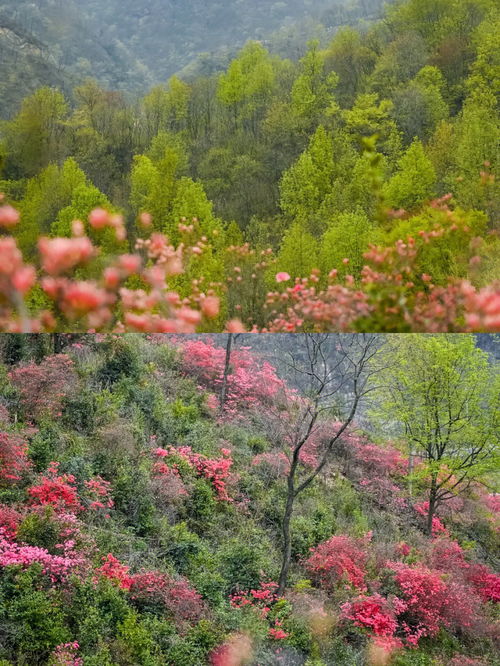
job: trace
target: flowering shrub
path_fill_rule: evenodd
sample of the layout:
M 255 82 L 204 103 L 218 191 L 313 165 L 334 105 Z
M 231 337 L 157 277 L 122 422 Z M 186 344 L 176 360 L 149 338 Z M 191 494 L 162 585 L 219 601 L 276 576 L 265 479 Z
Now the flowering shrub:
M 219 303 L 213 292 L 203 293 L 195 289 L 189 297 L 184 299 L 176 292 L 169 290 L 166 279 L 182 273 L 184 261 L 188 262 L 191 256 L 202 253 L 203 242 L 187 248 L 182 244 L 175 249 L 163 234 L 153 233 L 148 239 L 138 239 L 135 248 L 136 254 L 124 254 L 109 262 L 97 280 L 80 280 L 71 276 L 75 270 L 91 263 L 100 253 L 86 235 L 83 223 L 75 220 L 72 226 L 73 238 L 39 239 L 40 269 L 25 263 L 14 238 L 7 236 L 0 238 L 0 292 L 3 296 L 0 314 L 0 330 L 16 332 L 36 332 L 61 328 L 107 330 L 174 333 L 193 332 L 205 317 L 209 319 L 218 315 Z M 89 230 L 113 229 L 119 242 L 125 242 L 126 234 L 123 218 L 98 208 L 90 214 L 88 221 Z M 59 316 L 57 321 L 50 309 L 43 310 L 30 319 L 24 300 L 35 285 L 52 301 Z M 9 229 L 19 223 L 19 216 L 12 214 L 10 207 L 0 207 L 0 226 Z M 126 280 L 134 274 L 148 290 L 126 288 Z M 113 314 L 118 312 L 122 313 L 116 322 Z M 9 219 L 8 224 L 1 220 Z
M 457 542 L 443 537 L 432 540 L 429 546 L 428 564 L 431 568 L 440 570 L 446 572 L 453 572 L 455 576 L 468 569 L 470 565 L 466 562 L 464 550 Z
M 272 319 L 267 329 L 273 332 L 299 332 L 312 325 L 317 330 L 377 330 L 438 332 L 497 331 L 500 326 L 500 288 L 498 283 L 478 290 L 467 280 L 450 281 L 445 287 L 434 284 L 432 277 L 421 270 L 421 259 L 432 245 L 437 247 L 444 242 L 460 243 L 465 246 L 476 243 L 469 225 L 462 220 L 460 214 L 450 210 L 447 204 L 448 196 L 431 203 L 431 207 L 440 210 L 442 214 L 432 231 L 421 231 L 388 247 L 373 247 L 363 256 L 366 262 L 358 282 L 352 275 L 346 276 L 344 285 L 337 282 L 338 270 L 334 268 L 329 274 L 329 284 L 325 289 L 318 288 L 321 278 L 319 271 L 313 271 L 309 277 L 295 278 L 294 285 L 268 295 L 266 305 Z M 288 282 L 282 274 L 278 282 Z
M 339 582 L 344 581 L 361 590 L 366 590 L 365 577 L 365 568 L 368 558 L 365 541 L 359 540 L 343 535 L 333 537 L 316 547 L 311 549 L 311 554 L 305 563 L 305 567 L 312 577 L 325 589 L 333 589 Z
M 83 659 L 77 656 L 80 647 L 78 642 L 74 642 L 62 644 L 57 646 L 49 658 L 49 666 L 83 666 Z
M 500 602 L 500 576 L 490 571 L 485 565 L 479 564 L 472 564 L 468 569 L 466 578 L 470 582 L 480 595 L 483 600 L 486 601 Z
M 186 622 L 195 622 L 200 619 L 204 609 L 203 603 L 199 594 L 184 577 L 176 579 L 167 574 L 155 571 L 143 571 L 133 575 L 129 574 L 130 568 L 122 563 L 110 553 L 102 559 L 103 563 L 101 567 L 97 569 L 97 574 L 116 582 L 120 588 L 129 591 L 130 598 L 141 607 L 158 611 L 181 623 Z
M 434 515 L 432 521 L 431 534 L 435 537 L 441 535 L 449 536 L 448 531 L 442 522 L 438 517 Z M 426 518 L 428 513 L 429 507 L 429 501 L 422 501 L 422 502 L 415 504 L 414 507 L 418 514 Z
M 274 626 L 270 628 L 268 632 L 268 636 L 274 640 L 283 640 L 288 638 L 289 634 L 282 629 L 282 622 L 278 620 L 275 620 Z
M 403 509 L 407 506 L 407 501 L 403 495 L 402 489 L 387 478 L 375 476 L 370 478 L 364 478 L 360 480 L 359 484 L 363 491 L 381 506 L 397 511 Z
M 165 614 L 179 624 L 185 622 L 194 623 L 200 619 L 204 611 L 204 606 L 200 595 L 189 583 L 185 578 L 174 578 L 167 574 L 155 571 L 143 571 L 132 576 L 130 582 L 130 597 L 141 607 L 157 609 L 160 613 Z
M 22 515 L 16 510 L 8 505 L 0 504 L 0 529 L 3 529 L 3 535 L 8 539 L 15 539 L 17 533 L 17 529 L 22 519 Z
M 59 463 L 53 461 L 49 467 L 46 476 L 42 476 L 39 484 L 29 488 L 28 492 L 34 504 L 49 505 L 60 511 L 68 511 L 78 512 L 83 508 L 79 500 L 77 491 L 74 485 L 75 479 L 73 475 L 67 474 L 60 475 L 58 472 Z
M 119 587 L 126 590 L 130 589 L 132 582 L 132 577 L 128 575 L 129 573 L 129 567 L 123 564 L 110 553 L 108 555 L 102 558 L 103 563 L 101 567 L 97 569 L 97 573 L 102 576 L 111 580 L 116 581 Z
M 76 571 L 85 563 L 85 559 L 78 552 L 74 550 L 74 541 L 70 540 L 60 545 L 62 553 L 62 555 L 52 555 L 46 549 L 33 546 L 24 545 L 20 545 L 7 538 L 2 527 L 0 530 L 0 567 L 15 566 L 19 566 L 26 568 L 34 564 L 41 565 L 43 573 L 46 574 L 53 583 L 66 581 L 71 573 Z
M 17 435 L 5 432 L 0 432 L 0 485 L 7 485 L 20 480 L 24 474 L 29 470 L 31 466 L 27 456 L 28 450 L 27 444 L 22 438 Z
M 250 590 L 245 592 L 238 592 L 231 595 L 230 600 L 231 607 L 240 608 L 248 607 L 256 609 L 261 617 L 266 618 L 273 604 L 280 599 L 276 594 L 278 584 L 272 581 L 269 582 L 261 582 L 259 588 Z
M 21 401 L 25 413 L 31 417 L 38 418 L 44 414 L 48 414 L 53 417 L 60 416 L 63 397 L 76 385 L 76 374 L 74 370 L 74 363 L 70 357 L 64 354 L 59 354 L 47 357 L 39 364 L 31 363 L 14 368 L 9 374 L 9 378 L 15 387 L 20 391 Z
M 484 502 L 488 509 L 493 513 L 500 513 L 500 494 L 489 494 L 484 497 Z
M 410 554 L 411 550 L 410 546 L 404 542 L 400 542 L 397 546 L 396 548 L 396 552 L 402 557 L 406 557 Z
M 155 497 L 163 502 L 167 505 L 170 505 L 177 502 L 189 494 L 185 484 L 176 466 L 170 467 L 166 464 L 160 465 L 155 465 L 156 477 L 155 475 L 153 482 Z
M 364 475 L 377 476 L 402 475 L 406 470 L 408 462 L 403 456 L 399 450 L 389 445 L 383 446 L 374 444 L 360 437 L 355 437 L 351 436 L 349 442 L 352 454 L 357 462 L 362 468 Z
M 255 357 L 245 349 L 234 349 L 231 355 L 231 371 L 227 379 L 226 410 L 234 413 L 236 409 L 247 408 L 269 402 L 285 384 L 278 377 L 274 368 L 267 362 L 258 365 Z M 222 386 L 225 362 L 226 351 L 223 347 L 219 347 L 208 341 L 199 339 L 186 341 L 182 346 L 184 367 L 186 371 L 195 376 L 206 389 L 219 393 Z
M 274 641 L 279 641 L 288 638 L 289 634 L 283 628 L 283 623 L 280 615 L 271 617 L 269 615 L 273 605 L 283 599 L 276 594 L 278 583 L 271 581 L 269 582 L 261 582 L 258 589 L 254 589 L 244 592 L 233 593 L 230 598 L 230 603 L 233 608 L 248 608 L 254 610 L 260 618 L 267 619 L 270 625 L 268 631 L 268 637 Z
M 376 636 L 393 636 L 397 628 L 397 622 L 395 618 L 394 613 L 389 607 L 387 600 L 378 594 L 371 596 L 361 596 L 354 600 L 343 604 L 341 608 L 343 617 L 352 621 L 356 626 L 366 628 Z
M 157 475 L 170 477 L 179 475 L 179 470 L 176 466 L 175 458 L 178 458 L 189 466 L 198 476 L 209 480 L 212 484 L 217 496 L 218 500 L 232 502 L 232 498 L 228 494 L 226 484 L 230 474 L 230 469 L 233 463 L 230 450 L 226 449 L 222 449 L 223 458 L 210 459 L 205 456 L 193 452 L 190 446 L 186 446 L 177 448 L 170 446 L 168 449 L 158 448 L 154 451 L 154 455 L 161 460 L 155 464 L 154 469 Z M 171 464 L 165 459 L 172 458 Z
M 451 629 L 458 627 L 463 629 L 470 627 L 477 612 L 477 605 L 469 589 L 459 583 L 444 581 L 441 573 L 419 565 L 411 566 L 401 563 L 391 563 L 391 567 L 395 573 L 394 579 L 401 592 L 401 600 L 397 609 L 399 625 L 409 645 L 417 645 L 420 639 L 425 636 L 433 637 L 437 634 L 441 626 Z
M 111 484 L 98 476 L 84 482 L 87 493 L 88 509 L 104 515 L 104 517 L 109 518 L 108 508 L 109 509 L 113 508 L 114 502 L 110 495 Z

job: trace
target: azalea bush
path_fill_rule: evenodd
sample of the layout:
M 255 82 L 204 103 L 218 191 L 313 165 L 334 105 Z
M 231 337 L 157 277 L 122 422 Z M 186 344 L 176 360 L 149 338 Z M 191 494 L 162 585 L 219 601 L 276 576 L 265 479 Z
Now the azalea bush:
M 8 485 L 20 480 L 24 474 L 31 469 L 31 464 L 28 458 L 28 445 L 25 439 L 14 433 L 0 432 L 0 485 Z
M 283 381 L 279 379 L 274 368 L 267 362 L 260 362 L 245 349 L 237 348 L 231 353 L 231 371 L 227 378 L 227 387 L 225 409 L 234 412 L 238 409 L 246 409 L 270 402 L 284 386 Z M 182 357 L 185 370 L 197 377 L 205 388 L 220 394 L 223 380 L 226 350 L 209 340 L 197 339 L 181 343 Z
M 341 582 L 347 583 L 360 590 L 365 590 L 366 564 L 368 560 L 367 545 L 367 540 L 357 540 L 344 535 L 330 537 L 332 538 L 310 550 L 311 554 L 305 563 L 306 569 L 319 584 L 326 589 L 332 590 Z
M 160 461 L 155 463 L 154 468 L 156 474 L 161 477 L 183 477 L 175 460 L 179 460 L 197 475 L 208 480 L 212 485 L 218 500 L 232 502 L 233 500 L 228 493 L 226 483 L 230 476 L 230 469 L 233 463 L 230 449 L 221 449 L 222 457 L 217 459 L 211 459 L 192 451 L 191 447 L 186 446 L 177 448 L 173 447 L 166 449 L 159 447 L 155 449 L 154 456 Z M 184 493 L 185 489 L 179 485 L 179 492 Z
M 47 414 L 61 416 L 62 403 L 65 395 L 75 387 L 77 381 L 73 361 L 68 355 L 58 354 L 46 357 L 40 364 L 32 362 L 15 367 L 9 374 L 9 378 L 14 387 L 19 391 L 21 405 L 25 413 L 29 418 L 37 420 Z

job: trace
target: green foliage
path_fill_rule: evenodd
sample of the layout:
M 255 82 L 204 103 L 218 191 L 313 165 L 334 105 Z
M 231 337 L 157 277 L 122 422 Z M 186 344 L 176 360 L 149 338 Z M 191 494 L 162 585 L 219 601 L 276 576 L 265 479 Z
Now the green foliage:
M 383 189 L 387 205 L 392 208 L 397 209 L 412 210 L 425 201 L 432 198 L 435 194 L 436 175 L 432 163 L 425 155 L 423 146 L 419 140 L 415 140 L 398 162 L 398 170 Z
M 187 372 L 181 356 L 165 339 L 134 335 L 97 338 L 85 336 L 73 352 L 80 382 L 65 399 L 62 418 L 46 417 L 36 434 L 30 434 L 29 455 L 36 468 L 12 488 L 1 492 L 0 515 L 4 520 L 6 507 L 19 514 L 16 541 L 26 547 L 45 548 L 51 555 L 61 555 L 61 514 L 52 507 L 33 507 L 28 490 L 53 461 L 59 461 L 61 473 L 72 473 L 84 508 L 75 521 L 77 550 L 86 561 L 82 571 L 62 582 L 51 580 L 39 567 L 0 567 L 0 620 L 5 638 L 0 643 L 0 659 L 12 664 L 55 664 L 55 646 L 78 640 L 78 656 L 93 666 L 183 664 L 209 664 L 212 649 L 248 633 L 256 660 L 273 664 L 278 646 L 289 657 L 316 666 L 333 663 L 363 664 L 370 641 L 366 631 L 337 620 L 340 606 L 359 592 L 341 583 L 331 592 L 320 589 L 315 579 L 308 580 L 304 562 L 313 547 L 339 535 L 362 540 L 368 555 L 365 582 L 385 595 L 399 591 L 382 564 L 390 558 L 421 565 L 432 548 L 448 542 L 426 538 L 409 504 L 421 499 L 439 463 L 426 458 L 424 448 L 417 448 L 423 460 L 413 476 L 413 498 L 407 494 L 408 478 L 402 470 L 394 473 L 381 498 L 374 497 L 367 481 L 384 476 L 364 471 L 366 462 L 355 452 L 364 440 L 356 434 L 333 452 L 330 466 L 298 497 L 292 519 L 292 563 L 287 594 L 261 613 L 264 602 L 235 609 L 230 595 L 260 589 L 260 584 L 277 579 L 281 550 L 283 504 L 287 487 L 282 471 L 272 476 L 253 463 L 256 455 L 275 452 L 273 433 L 264 428 L 259 414 L 241 412 L 222 421 L 205 407 L 207 394 Z M 494 365 L 495 339 L 485 336 L 481 343 L 492 355 L 480 351 L 473 336 L 419 335 L 388 338 L 382 378 L 383 393 L 373 394 L 380 413 L 364 412 L 364 424 L 371 429 L 382 419 L 384 430 L 402 449 L 409 435 L 424 433 L 436 409 L 446 420 L 462 403 L 468 406 L 457 432 L 450 432 L 452 447 L 439 461 L 442 469 L 460 473 L 460 455 L 469 456 L 479 443 L 498 437 L 498 368 Z M 182 575 L 203 598 L 202 618 L 179 622 L 180 613 L 168 620 L 160 598 L 134 598 L 134 589 L 98 574 L 97 570 L 110 552 L 134 575 L 139 572 L 163 572 L 180 584 L 174 603 L 182 603 Z M 471 563 L 494 558 L 496 542 L 493 514 L 473 493 L 469 493 L 461 514 L 450 509 L 443 519 Z M 201 478 L 181 454 L 168 456 L 167 464 L 179 472 L 166 482 L 158 474 L 156 446 L 190 446 L 192 451 L 213 459 L 220 457 L 222 447 L 231 449 L 232 464 L 228 488 L 232 501 L 217 500 L 212 480 Z M 392 659 L 401 666 L 449 661 L 455 653 L 473 654 L 476 649 L 473 633 L 463 634 L 449 629 L 430 639 L 423 639 L 415 649 L 401 649 Z M 50 336 L 24 340 L 22 345 L 0 341 L 8 366 L 52 351 Z M 108 481 L 113 502 L 108 519 L 89 508 L 85 480 L 98 476 Z M 263 336 L 257 345 L 249 336 L 242 344 L 267 355 L 296 350 L 292 336 Z M 466 469 L 468 476 L 491 484 L 499 462 L 496 453 Z M 395 510 L 389 503 L 393 481 L 408 504 Z M 478 647 L 487 663 L 494 650 L 486 637 Z M 5 399 L 10 389 L 5 381 L 0 396 L 12 416 L 16 404 Z M 282 639 L 270 638 L 269 629 L 279 627 L 288 635 Z M 404 560 L 397 550 L 402 541 L 412 548 Z M 24 432 L 25 423 L 8 424 L 11 430 Z M 282 373 L 292 382 L 292 374 L 283 363 Z M 400 443 L 403 422 L 410 425 Z M 367 455 L 378 457 L 376 443 Z M 484 613 L 490 613 L 492 604 L 483 604 Z
M 283 271 L 287 272 L 291 275 L 302 275 L 306 276 L 310 274 L 312 269 L 317 267 L 317 262 L 318 244 L 314 237 L 308 232 L 304 228 L 300 223 L 295 223 L 286 232 L 279 252 L 276 267 L 279 271 Z M 276 272 L 273 266 L 273 274 Z
M 24 663 L 40 663 L 47 659 L 50 652 L 59 644 L 68 642 L 72 637 L 65 621 L 64 606 L 60 594 L 52 590 L 44 590 L 40 565 L 34 565 L 25 571 L 12 568 L 3 575 L 0 584 L 0 619 L 8 637 L 8 642 L 1 642 L 0 655 L 10 658 L 14 657 Z
M 322 236 L 320 248 L 320 267 L 326 275 L 333 266 L 338 267 L 339 275 L 342 276 L 348 274 L 358 276 L 364 264 L 363 254 L 366 250 L 372 226 L 368 218 L 362 213 L 344 213 L 335 217 L 331 222 L 328 228 Z M 349 259 L 349 264 L 343 264 L 344 257 Z

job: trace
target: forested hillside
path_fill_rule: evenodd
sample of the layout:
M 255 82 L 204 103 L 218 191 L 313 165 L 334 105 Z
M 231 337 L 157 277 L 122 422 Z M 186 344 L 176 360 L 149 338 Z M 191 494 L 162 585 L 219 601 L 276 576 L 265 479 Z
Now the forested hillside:
M 43 88 L 24 100 L 21 110 L 2 126 L 3 190 L 7 203 L 1 224 L 12 234 L 27 263 L 37 262 L 37 287 L 27 267 L 18 281 L 6 276 L 7 300 L 19 317 L 19 300 L 26 299 L 25 325 L 29 314 L 46 312 L 30 330 L 50 325 L 69 331 L 89 327 L 89 305 L 79 300 L 76 308 L 65 300 L 66 287 L 48 289 L 42 275 L 60 276 L 77 267 L 75 277 L 94 290 L 91 300 L 102 305 L 119 302 L 112 317 L 99 315 L 89 328 L 118 325 L 136 330 L 176 331 L 185 326 L 135 318 L 149 308 L 124 303 L 122 285 L 140 299 L 139 288 L 159 287 L 161 294 L 153 296 L 155 314 L 181 302 L 197 310 L 206 296 L 214 298 L 204 330 L 221 330 L 227 321 L 238 319 L 243 328 L 299 331 L 310 326 L 348 330 L 450 330 L 497 331 L 500 327 L 499 260 L 498 110 L 499 14 L 495 0 L 406 0 L 387 7 L 384 20 L 338 31 L 326 46 L 311 41 L 299 61 L 282 58 L 257 41 L 249 41 L 224 71 L 187 82 L 175 76 L 135 103 L 91 80 L 75 88 L 70 99 L 55 88 Z M 164 302 L 164 281 L 151 279 L 150 269 L 162 252 L 140 252 L 151 244 L 176 259 L 167 286 L 179 296 Z M 105 266 L 116 266 L 116 255 L 132 253 L 136 258 L 110 282 L 102 272 Z M 44 257 L 57 247 L 70 253 L 53 270 Z M 83 235 L 89 239 L 37 244 L 38 236 L 70 238 Z M 200 325 L 200 315 L 190 315 L 192 324 Z M 259 17 L 264 5 L 251 4 Z
M 494 471 L 498 462 L 499 372 L 493 356 L 479 350 L 471 336 L 252 336 L 253 352 L 235 335 L 229 349 L 226 338 L 150 336 L 5 336 L 0 337 L 1 368 L 0 399 L 0 663 L 4 666 L 264 666 L 495 666 L 500 577 L 494 573 L 498 551 L 499 506 Z
M 3 79 L 0 83 L 0 118 L 12 113 L 27 94 L 44 85 L 64 86 L 66 92 L 71 96 L 71 88 L 90 76 L 97 79 L 102 86 L 126 90 L 135 97 L 154 83 L 162 82 L 197 59 L 202 52 L 204 59 L 193 66 L 214 68 L 221 57 L 223 62 L 248 39 L 267 39 L 287 55 L 293 55 L 293 50 L 303 48 L 294 35 L 303 31 L 325 33 L 342 25 L 377 16 L 382 4 L 381 0 L 356 0 L 346 3 L 329 0 L 274 2 L 268 0 L 207 2 L 200 0 L 101 0 L 40 0 L 36 3 L 25 0 L 1 0 L 0 5 L 0 52 L 2 56 Z

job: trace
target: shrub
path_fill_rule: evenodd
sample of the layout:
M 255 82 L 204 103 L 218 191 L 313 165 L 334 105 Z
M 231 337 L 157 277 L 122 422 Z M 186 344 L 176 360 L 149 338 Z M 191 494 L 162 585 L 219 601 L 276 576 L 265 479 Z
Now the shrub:
M 343 617 L 352 621 L 356 626 L 366 628 L 372 633 L 377 636 L 388 637 L 393 636 L 397 628 L 397 623 L 394 612 L 390 608 L 386 599 L 379 595 L 363 596 L 342 605 L 342 613 Z
M 311 554 L 305 563 L 306 569 L 315 581 L 328 590 L 334 589 L 340 582 L 344 581 L 357 588 L 362 590 L 366 589 L 365 578 L 366 573 L 365 568 L 368 558 L 364 541 L 356 540 L 344 535 L 334 536 L 332 538 L 312 549 Z
M 161 615 L 165 615 L 173 621 L 180 627 L 185 623 L 197 622 L 201 617 L 204 611 L 204 607 L 201 597 L 185 578 L 174 578 L 167 574 L 156 571 L 143 571 L 132 576 L 130 583 L 130 597 L 141 610 L 148 610 L 156 612 Z
M 64 397 L 76 384 L 76 376 L 72 359 L 63 353 L 45 358 L 40 364 L 31 363 L 14 368 L 9 374 L 11 382 L 20 392 L 21 405 L 27 417 L 39 420 L 44 414 L 54 417 L 60 417 Z
M 9 485 L 20 480 L 25 473 L 30 470 L 30 463 L 27 456 L 28 448 L 26 441 L 18 435 L 12 434 L 5 432 L 0 432 L 0 485 Z
M 34 504 L 45 505 L 49 505 L 60 511 L 67 511 L 78 512 L 83 508 L 79 500 L 77 491 L 75 485 L 75 477 L 70 474 L 58 474 L 59 463 L 53 462 L 49 467 L 46 475 L 42 476 L 39 484 L 32 486 L 28 489 L 28 493 Z

